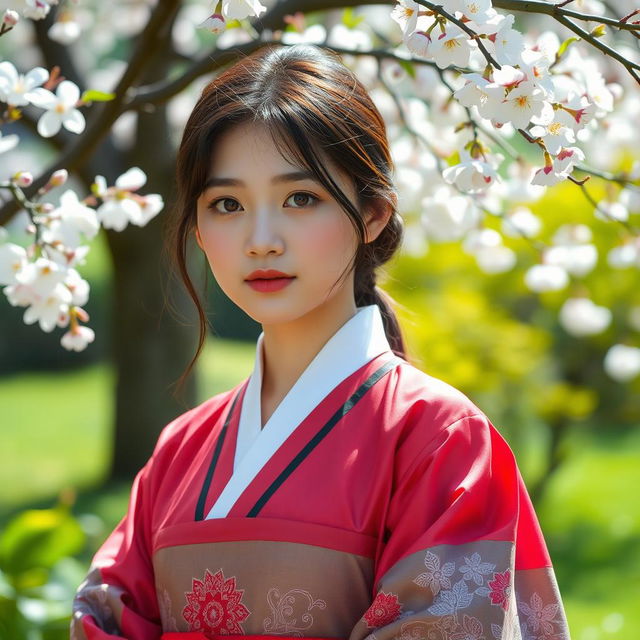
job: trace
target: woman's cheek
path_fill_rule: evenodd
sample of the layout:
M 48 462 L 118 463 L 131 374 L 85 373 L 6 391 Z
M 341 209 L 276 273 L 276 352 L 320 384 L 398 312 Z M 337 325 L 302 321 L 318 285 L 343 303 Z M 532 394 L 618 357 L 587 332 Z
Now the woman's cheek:
M 307 230 L 306 236 L 307 240 L 304 255 L 310 258 L 314 256 L 318 264 L 322 264 L 324 268 L 332 269 L 339 273 L 349 261 L 355 248 L 354 230 L 344 214 L 340 213 L 338 218 L 329 222 L 326 217 L 321 224 L 313 225 L 312 229 Z

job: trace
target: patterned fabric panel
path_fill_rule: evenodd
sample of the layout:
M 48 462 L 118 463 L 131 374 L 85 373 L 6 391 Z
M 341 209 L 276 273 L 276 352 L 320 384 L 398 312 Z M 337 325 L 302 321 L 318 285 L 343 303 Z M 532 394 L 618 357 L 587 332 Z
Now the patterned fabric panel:
M 345 638 L 370 604 L 373 580 L 373 563 L 370 558 L 311 545 L 269 541 L 238 541 L 165 547 L 156 552 L 153 562 L 163 632 L 200 632 L 212 637 L 216 635 L 261 635 L 299 637 Z
M 511 542 L 486 540 L 460 545 L 440 545 L 411 554 L 398 562 L 381 578 L 375 599 L 352 631 L 350 640 L 495 640 L 569 640 L 569 633 L 553 570 L 547 567 L 514 571 L 514 548 Z

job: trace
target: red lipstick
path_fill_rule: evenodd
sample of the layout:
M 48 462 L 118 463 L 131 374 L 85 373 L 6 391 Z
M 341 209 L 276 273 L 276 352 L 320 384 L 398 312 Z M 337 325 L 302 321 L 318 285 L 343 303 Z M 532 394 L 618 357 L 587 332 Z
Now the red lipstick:
M 290 284 L 295 277 L 280 271 L 271 269 L 264 270 L 260 269 L 249 274 L 245 280 L 253 290 L 264 292 L 270 292 L 279 290 Z

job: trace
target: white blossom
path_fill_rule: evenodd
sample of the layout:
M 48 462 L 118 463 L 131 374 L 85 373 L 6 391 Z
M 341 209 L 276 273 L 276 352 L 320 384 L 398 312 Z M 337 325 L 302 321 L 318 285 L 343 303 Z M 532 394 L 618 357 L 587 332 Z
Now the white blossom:
M 576 140 L 574 129 L 575 120 L 568 112 L 562 109 L 558 109 L 553 112 L 553 120 L 545 125 L 537 124 L 530 129 L 529 133 L 534 137 L 538 137 L 542 138 L 548 151 L 553 155 L 557 155 L 563 147 L 571 146 Z M 537 119 L 533 117 L 533 123 Z
M 7 8 L 4 12 L 2 19 L 2 23 L 12 27 L 18 23 L 20 18 L 19 14 L 15 11 Z
M 457 8 L 463 15 L 474 23 L 474 25 L 482 25 L 491 19 L 495 17 L 497 12 L 493 9 L 491 0 L 457 0 Z
M 560 266 L 570 274 L 580 277 L 584 276 L 593 270 L 597 263 L 598 254 L 596 245 L 590 244 L 580 244 L 578 245 L 560 245 L 549 247 L 545 253 L 545 259 L 548 264 Z
M 626 382 L 636 377 L 640 372 L 640 348 L 622 344 L 615 344 L 609 348 L 604 359 L 604 368 L 607 374 L 613 379 L 619 382 Z
M 568 298 L 564 303 L 559 312 L 559 319 L 561 324 L 568 333 L 578 337 L 597 334 L 605 330 L 610 324 L 612 318 L 612 314 L 609 308 L 596 305 L 590 298 L 581 297 L 579 298 Z
M 456 194 L 448 187 L 444 186 L 437 189 L 433 195 L 423 198 L 422 207 L 421 222 L 427 233 L 428 237 L 440 242 L 454 241 L 463 237 L 465 233 L 478 224 L 480 218 L 480 214 L 477 208 L 469 198 Z
M 373 45 L 370 35 L 361 28 L 350 29 L 345 25 L 341 23 L 336 23 L 331 28 L 327 40 L 328 46 L 337 46 L 352 50 L 366 51 L 371 49 Z
M 38 133 L 43 137 L 47 138 L 56 135 L 62 126 L 70 132 L 78 134 L 84 131 L 86 125 L 84 116 L 75 106 L 80 97 L 80 90 L 73 82 L 65 80 L 58 85 L 55 96 L 51 91 L 41 88 L 35 90 L 31 102 L 35 105 L 46 110 L 39 120 L 37 126 Z
M 418 13 L 421 9 L 420 5 L 413 0 L 398 0 L 391 13 L 391 18 L 399 24 L 404 34 L 413 32 L 416 28 L 418 17 Z
M 53 1 L 47 2 L 44 0 L 25 0 L 26 6 L 23 10 L 24 17 L 30 18 L 36 20 L 40 20 L 46 17 L 50 10 L 52 4 L 57 4 L 57 0 L 54 3 Z
M 60 205 L 47 216 L 49 222 L 42 234 L 42 239 L 46 242 L 53 244 L 59 242 L 64 246 L 71 249 L 75 249 L 81 244 L 83 235 L 88 239 L 92 239 L 98 232 L 100 227 L 96 211 L 80 202 L 75 192 L 69 189 L 60 196 Z
M 266 11 L 266 7 L 261 4 L 258 0 L 222 0 L 222 13 L 227 20 L 240 20 L 252 16 L 260 16 L 262 12 Z
M 7 60 L 0 63 L 0 100 L 14 106 L 23 106 L 29 104 L 37 94 L 33 93 L 35 89 L 44 83 L 49 79 L 49 72 L 45 69 L 41 67 L 35 67 L 26 74 L 19 74 L 13 64 Z
M 461 162 L 445 169 L 442 174 L 443 178 L 447 183 L 456 185 L 461 190 L 471 193 L 477 193 L 485 190 L 493 184 L 498 178 L 496 170 L 503 156 L 496 155 L 497 164 L 494 166 L 488 162 L 479 158 L 471 158 L 466 152 L 460 154 L 461 158 Z
M 425 31 L 415 30 L 409 34 L 405 40 L 405 43 L 410 52 L 416 56 L 422 58 L 427 58 L 431 54 L 429 49 L 431 42 L 431 38 Z
M 542 225 L 541 221 L 528 207 L 520 206 L 515 208 L 512 212 L 504 216 L 502 223 L 502 232 L 506 235 L 512 237 L 520 237 L 522 236 L 530 238 L 537 236 L 541 229 Z
M 511 270 L 516 265 L 517 257 L 514 251 L 508 247 L 501 245 L 496 247 L 488 247 L 477 251 L 475 255 L 478 266 L 486 273 L 490 274 L 501 273 Z
M 519 64 L 521 60 L 521 55 L 524 49 L 524 39 L 523 35 L 512 27 L 515 18 L 512 13 L 505 15 L 499 15 L 499 21 L 497 21 L 497 28 L 489 37 L 489 41 L 493 43 L 494 53 L 498 63 L 512 65 Z M 485 29 L 485 33 L 489 32 Z
M 569 279 L 566 270 L 559 266 L 548 264 L 538 264 L 529 268 L 526 272 L 524 278 L 525 283 L 530 290 L 536 292 L 542 292 L 562 289 L 567 286 Z
M 282 42 L 289 45 L 297 43 L 304 43 L 323 44 L 327 36 L 326 28 L 319 22 L 308 27 L 301 33 L 294 31 L 283 31 L 281 38 Z
M 133 167 L 116 179 L 115 187 L 107 188 L 105 179 L 101 176 L 96 176 L 94 187 L 94 193 L 100 197 L 103 201 L 96 211 L 100 223 L 106 228 L 111 228 L 117 231 L 124 229 L 129 222 L 142 227 L 163 208 L 164 204 L 162 198 L 159 194 L 151 194 L 143 196 L 132 193 L 144 185 L 147 179 L 146 175 L 139 167 Z
M 74 20 L 58 20 L 48 30 L 47 34 L 50 39 L 59 43 L 65 46 L 67 46 L 78 40 L 81 33 L 81 29 L 79 23 Z
M 448 24 L 448 30 L 436 37 L 432 36 L 432 40 L 429 49 L 429 53 L 438 67 L 442 69 L 452 65 L 454 66 L 463 67 L 468 65 L 471 52 L 471 44 L 467 34 L 458 28 Z
M 77 270 L 73 268 L 68 268 L 63 282 L 71 293 L 71 303 L 76 306 L 84 306 L 88 300 L 90 288 L 89 283 L 84 279 L 81 276 Z
M 565 179 L 573 170 L 575 164 L 584 160 L 584 152 L 578 147 L 569 147 L 561 149 L 557 156 L 552 160 L 552 164 L 544 166 L 536 171 L 530 184 L 548 186 L 553 185 Z
M 613 248 L 607 253 L 607 261 L 610 267 L 621 269 L 631 267 L 640 267 L 640 241 L 636 240 L 628 240 L 621 245 Z
M 226 28 L 226 22 L 224 16 L 220 14 L 214 13 L 197 25 L 197 28 L 204 29 L 209 31 L 214 34 L 219 34 L 223 32 Z
M 18 282 L 16 276 L 24 268 L 27 263 L 27 258 L 25 249 L 18 245 L 6 242 L 0 245 L 0 284 L 10 285 Z
M 72 350 L 78 352 L 84 350 L 88 344 L 94 341 L 95 335 L 94 331 L 90 328 L 82 325 L 78 325 L 71 329 L 62 336 L 61 341 L 62 346 L 68 350 Z
M 619 201 L 626 207 L 628 211 L 636 213 L 640 212 L 640 189 L 636 188 L 628 188 L 624 187 L 620 192 L 619 197 Z
M 533 116 L 541 118 L 545 111 L 549 114 L 550 106 L 546 99 L 546 95 L 534 82 L 524 81 L 509 91 L 503 100 L 495 103 L 495 108 L 491 115 L 491 120 L 500 124 L 509 122 L 517 129 L 526 128 Z M 491 89 L 491 84 L 486 88 Z
M 621 201 L 612 202 L 603 200 L 598 203 L 593 215 L 600 220 L 609 221 L 613 220 L 616 221 L 627 221 L 629 217 L 629 213 L 626 206 Z

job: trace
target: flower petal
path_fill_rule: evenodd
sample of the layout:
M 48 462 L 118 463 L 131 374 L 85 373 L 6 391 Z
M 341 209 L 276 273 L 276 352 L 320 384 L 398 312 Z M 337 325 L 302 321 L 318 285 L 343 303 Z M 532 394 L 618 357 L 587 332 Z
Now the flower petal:
M 9 82 L 11 86 L 15 85 L 17 81 L 18 77 L 17 71 L 15 67 L 10 61 L 4 61 L 0 63 L 0 77 L 5 77 Z
M 78 86 L 70 81 L 66 80 L 60 83 L 56 91 L 59 100 L 67 107 L 74 107 L 80 96 L 80 92 Z
M 144 185 L 148 179 L 146 175 L 139 167 L 133 167 L 117 178 L 115 185 L 117 188 L 129 191 L 134 191 Z
M 41 85 L 46 82 L 49 78 L 49 72 L 45 69 L 41 67 L 35 67 L 25 75 L 25 84 L 27 91 L 33 88 Z
M 44 88 L 38 87 L 25 93 L 25 98 L 35 106 L 45 109 L 53 109 L 58 103 L 56 96 L 50 91 Z
M 85 129 L 85 119 L 82 113 L 76 109 L 71 109 L 62 116 L 62 124 L 68 131 L 79 134 Z
M 45 112 L 38 121 L 37 130 L 40 135 L 45 138 L 52 137 L 59 132 L 61 125 L 61 117 L 59 113 L 50 110 Z

